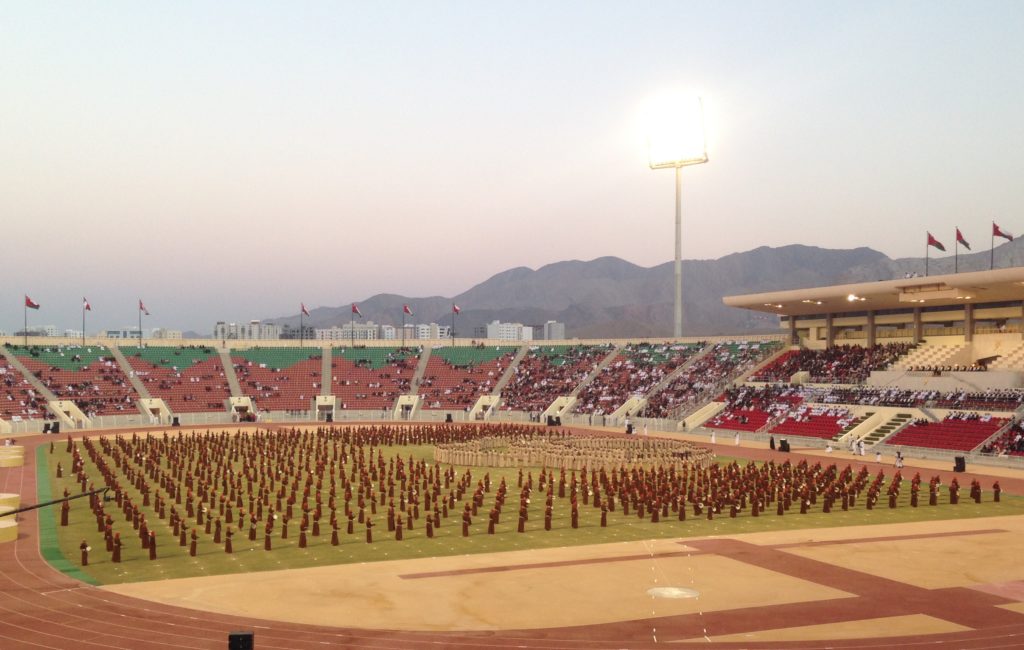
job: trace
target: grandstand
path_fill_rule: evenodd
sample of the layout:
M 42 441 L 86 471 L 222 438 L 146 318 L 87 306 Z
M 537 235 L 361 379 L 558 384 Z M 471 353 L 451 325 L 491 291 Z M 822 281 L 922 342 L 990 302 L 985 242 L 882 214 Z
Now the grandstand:
M 125 357 L 135 375 L 143 384 L 152 397 L 163 399 L 171 413 L 212 412 L 225 410 L 226 401 L 231 395 L 230 389 L 221 360 L 215 349 L 206 346 L 194 347 L 151 347 L 126 349 Z
M 71 401 L 88 417 L 119 414 L 126 411 L 137 412 L 136 402 L 140 398 L 106 346 L 55 345 L 51 346 L 9 346 L 9 350 L 27 370 L 58 398 Z
M 515 410 L 528 412 L 545 410 L 559 397 L 573 392 L 612 349 L 608 344 L 590 345 L 542 345 L 532 346 L 527 354 L 514 369 L 514 374 L 502 393 L 503 403 L 502 408 L 507 411 Z
M 44 418 L 49 415 L 46 406 L 46 400 L 19 371 L 2 356 L 0 356 L 0 419 L 11 421 L 18 421 Z
M 322 377 L 322 349 L 306 347 L 283 347 L 263 348 L 257 347 L 230 351 L 230 357 L 243 394 L 251 398 L 258 409 L 265 411 L 308 412 L 312 410 L 312 402 L 320 392 Z
M 575 409 L 577 413 L 602 415 L 614 413 L 632 396 L 644 396 L 654 388 L 659 382 L 703 348 L 702 343 L 629 343 L 578 393 Z
M 432 350 L 417 391 L 422 399 L 422 408 L 430 410 L 445 409 L 467 410 L 474 405 L 478 397 L 491 393 L 497 383 L 508 369 L 519 346 L 441 346 Z
M 337 408 L 344 410 L 380 410 L 392 408 L 398 396 L 409 393 L 420 356 L 418 350 L 398 347 L 364 347 L 337 348 L 331 351 L 331 394 L 337 398 Z

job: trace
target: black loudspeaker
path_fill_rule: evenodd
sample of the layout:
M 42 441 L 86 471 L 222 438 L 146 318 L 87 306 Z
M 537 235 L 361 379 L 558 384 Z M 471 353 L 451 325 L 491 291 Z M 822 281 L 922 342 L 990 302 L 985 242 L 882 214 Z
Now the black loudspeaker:
M 43 427 L 42 433 L 50 433 L 51 429 L 51 425 L 49 423 L 45 423 Z
M 329 411 L 326 415 L 326 422 L 331 423 L 333 422 L 333 413 Z
M 453 419 L 452 414 L 448 413 L 449 414 L 446 414 L 445 422 L 448 423 L 452 423 L 453 421 Z
M 782 452 L 786 452 L 786 453 L 790 452 L 790 446 L 787 439 L 780 439 L 778 449 Z
M 633 426 L 634 425 L 630 424 L 626 426 L 626 433 L 631 435 L 632 433 L 633 435 Z
M 961 473 L 966 471 L 966 460 L 964 456 L 956 456 L 954 459 L 954 472 L 959 472 Z
M 176 427 L 180 426 L 179 417 L 177 416 L 173 416 L 172 423 L 172 427 Z
M 254 632 L 230 632 L 228 638 L 228 650 L 254 650 Z
M 60 432 L 60 423 L 58 422 L 53 422 L 51 428 L 51 433 L 55 434 L 59 434 Z
M 555 425 L 557 426 L 561 426 L 562 424 L 561 418 L 560 416 L 556 416 L 555 419 Z

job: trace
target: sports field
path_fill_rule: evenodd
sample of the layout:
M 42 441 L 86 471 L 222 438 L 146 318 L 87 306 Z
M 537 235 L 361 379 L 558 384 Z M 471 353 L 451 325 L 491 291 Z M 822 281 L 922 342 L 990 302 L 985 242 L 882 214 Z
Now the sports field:
M 378 506 L 372 543 L 367 543 L 364 524 L 349 535 L 343 522 L 336 547 L 326 524 L 299 549 L 296 518 L 286 540 L 278 523 L 267 552 L 262 527 L 255 541 L 236 533 L 230 555 L 199 527 L 196 557 L 171 534 L 168 522 L 153 515 L 158 559 L 151 560 L 123 516 L 116 524 L 125 541 L 120 563 L 112 563 L 85 499 L 75 502 L 66 528 L 59 525 L 60 511 L 45 512 L 39 521 L 42 553 L 68 575 L 18 594 L 22 602 L 62 600 L 132 610 L 154 639 L 164 638 L 175 619 L 203 622 L 177 642 L 183 647 L 222 647 L 208 640 L 221 625 L 256 629 L 259 647 L 302 647 L 327 644 L 362 647 L 525 645 L 533 647 L 635 647 L 666 643 L 875 647 L 937 641 L 960 647 L 996 647 L 1024 629 L 1024 573 L 1016 559 L 1024 523 L 1019 483 L 1003 469 L 1000 476 L 978 476 L 984 487 L 980 505 L 966 497 L 971 474 L 959 476 L 964 489 L 958 505 L 950 505 L 944 488 L 937 506 L 910 507 L 908 489 L 901 490 L 895 509 L 882 502 L 869 512 L 862 499 L 847 511 L 822 512 L 821 501 L 802 515 L 793 506 L 780 517 L 772 507 L 755 518 L 748 509 L 740 513 L 661 518 L 657 523 L 617 507 L 600 527 L 600 508 L 579 504 L 578 528 L 571 527 L 568 500 L 554 495 L 551 531 L 542 526 L 542 492 L 535 486 L 524 531 L 519 534 L 514 509 L 508 509 L 490 535 L 484 511 L 477 514 L 464 538 L 458 515 L 472 494 L 468 489 L 429 539 L 419 518 L 398 542 L 385 523 L 383 500 Z M 56 462 L 70 468 L 71 456 L 63 445 L 40 439 L 34 468 L 40 475 L 40 496 L 81 488 L 73 475 L 56 479 Z M 471 474 L 473 486 L 489 473 L 485 512 L 503 478 L 518 501 L 518 468 L 452 467 L 451 475 Z M 393 458 L 427 467 L 434 457 L 430 444 L 375 446 L 385 465 Z M 768 450 L 718 445 L 720 464 L 764 463 Z M 27 563 L 36 536 L 24 534 L 5 561 L 12 580 Z M 773 463 L 848 464 L 858 470 L 858 460 L 797 453 L 769 458 Z M 894 469 L 866 462 L 869 476 L 891 478 Z M 93 547 L 88 568 L 78 566 L 82 538 Z M 524 467 L 524 482 L 537 484 L 542 468 Z M 998 479 L 1005 490 L 999 503 L 993 503 L 990 487 Z M 923 479 L 937 473 L 946 487 L 950 474 L 920 467 Z M 146 647 L 112 639 L 104 647 Z M 133 485 L 123 495 L 141 501 L 141 494 Z M 30 585 L 49 573 L 35 569 Z M 906 468 L 904 482 L 918 469 Z

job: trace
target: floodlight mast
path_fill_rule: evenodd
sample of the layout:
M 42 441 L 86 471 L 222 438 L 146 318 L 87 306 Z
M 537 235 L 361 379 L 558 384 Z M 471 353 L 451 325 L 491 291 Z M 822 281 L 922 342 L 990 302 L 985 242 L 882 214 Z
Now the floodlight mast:
M 689 107 L 692 111 L 695 107 L 695 124 L 672 125 L 664 124 L 659 135 L 652 134 L 649 143 L 649 165 L 651 169 L 675 168 L 675 256 L 674 265 L 675 287 L 674 316 L 674 338 L 682 338 L 682 266 L 681 171 L 683 167 L 708 162 L 704 132 L 703 107 L 701 99 L 697 97 L 695 106 Z M 654 137 L 665 137 L 664 141 L 656 142 Z M 687 126 L 698 131 L 684 131 Z

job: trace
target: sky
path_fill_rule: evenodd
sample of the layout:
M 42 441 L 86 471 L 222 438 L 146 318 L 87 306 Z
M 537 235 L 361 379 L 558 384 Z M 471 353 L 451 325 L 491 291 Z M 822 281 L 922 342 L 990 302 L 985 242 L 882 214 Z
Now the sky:
M 21 328 L 24 293 L 43 306 L 29 322 L 79 328 L 82 296 L 93 304 L 87 331 L 133 325 L 139 297 L 152 313 L 143 326 L 211 332 L 213 323 L 297 314 L 299 306 L 336 306 L 384 292 L 412 296 L 455 295 L 507 268 L 613 255 L 649 268 L 674 256 L 674 172 L 648 169 L 644 107 L 667 92 L 695 92 L 704 99 L 710 162 L 683 170 L 684 258 L 714 258 L 764 245 L 868 246 L 894 257 L 923 256 L 926 229 L 951 245 L 956 225 L 977 250 L 988 245 L 989 222 L 1024 233 L 1024 2 L 533 2 L 248 2 L 0 2 L 0 331 Z

